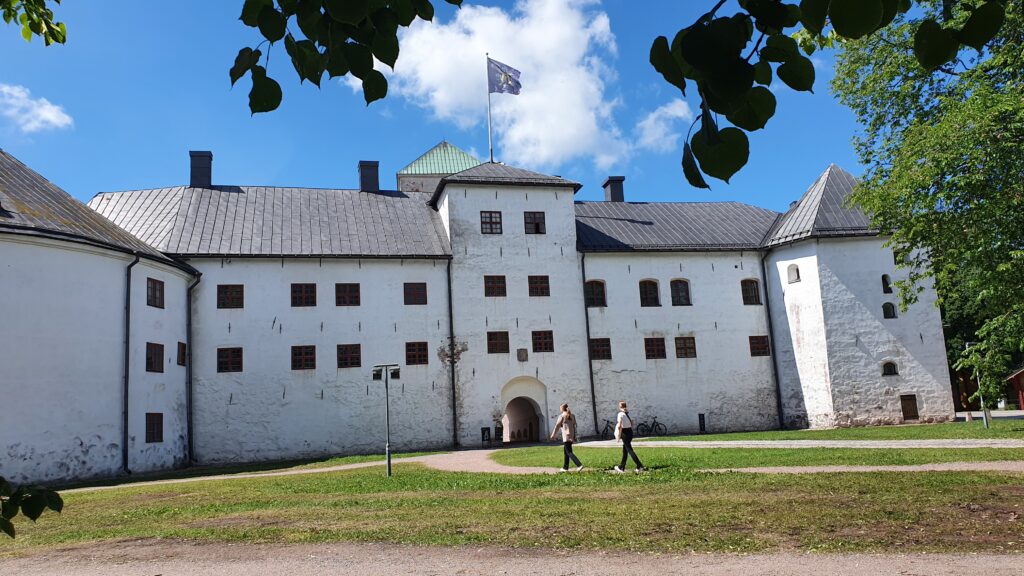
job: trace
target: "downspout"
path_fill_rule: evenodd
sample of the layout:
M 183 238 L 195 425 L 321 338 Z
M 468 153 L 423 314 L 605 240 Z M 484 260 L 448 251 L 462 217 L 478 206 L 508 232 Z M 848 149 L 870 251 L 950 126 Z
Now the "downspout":
M 193 291 L 201 280 L 201 274 L 197 270 L 195 280 L 187 287 L 186 302 L 186 413 L 187 449 L 187 460 L 189 466 L 195 463 L 193 433 L 193 388 L 192 319 Z
M 453 307 L 452 280 L 452 259 L 449 258 L 447 266 L 447 287 L 448 309 L 449 345 L 451 398 L 452 406 L 452 419 L 453 447 L 459 447 L 458 432 L 458 425 L 456 389 L 456 358 L 455 354 L 456 348 L 454 330 Z
M 124 321 L 123 382 L 122 407 L 122 469 L 125 474 L 130 474 L 129 463 L 129 406 L 130 360 L 131 312 L 132 268 L 140 262 L 139 254 L 134 252 L 134 260 L 126 267 L 126 286 L 124 308 L 125 308 Z
M 581 265 L 582 287 L 584 294 L 583 298 L 585 319 L 586 335 L 586 344 L 589 378 L 592 401 L 592 407 L 595 437 L 599 435 L 596 401 L 595 384 L 590 345 L 591 336 L 589 318 L 589 309 L 586 302 L 586 285 L 587 279 L 585 267 L 585 261 L 586 253 L 581 253 Z
M 778 355 L 774 345 L 775 340 L 770 303 L 768 278 L 766 270 L 765 260 L 770 250 L 761 254 L 761 264 L 762 278 L 764 283 L 765 303 L 768 330 L 769 334 L 769 349 L 771 353 L 772 360 L 773 376 L 775 381 L 777 408 L 778 425 L 779 429 L 784 429 L 784 411 L 778 365 Z

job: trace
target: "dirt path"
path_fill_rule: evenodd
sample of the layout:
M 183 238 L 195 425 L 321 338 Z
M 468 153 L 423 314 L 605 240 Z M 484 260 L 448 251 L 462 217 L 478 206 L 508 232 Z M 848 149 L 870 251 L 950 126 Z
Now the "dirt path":
M 649 440 L 636 440 L 635 447 L 715 448 L 759 448 L 772 449 L 813 448 L 866 448 L 870 449 L 921 448 L 956 449 L 967 448 L 1024 448 L 1024 440 L 1004 439 L 943 439 L 921 440 L 778 440 L 720 441 Z M 615 447 L 621 445 L 613 440 L 581 442 L 578 446 L 595 447 Z
M 145 540 L 72 547 L 17 559 L 0 560 L 0 573 L 24 576 L 106 576 L 175 575 L 261 576 L 330 574 L 368 576 L 378 575 L 495 574 L 579 575 L 588 574 L 701 574 L 707 576 L 787 576 L 828 574 L 832 576 L 894 576 L 898 575 L 959 576 L 965 574 L 1020 575 L 1020 555 L 957 555 L 935 554 L 835 555 L 788 553 L 757 555 L 699 554 L 660 554 L 463 547 L 423 547 L 375 544 L 268 545 L 196 544 L 185 542 L 149 539 Z
M 838 473 L 847 472 L 925 472 L 948 471 L 972 471 L 1024 473 L 1024 461 L 979 461 L 977 462 L 952 462 L 916 465 L 881 465 L 877 466 L 863 465 L 803 466 L 758 467 L 703 470 L 705 472 L 734 472 L 776 474 Z

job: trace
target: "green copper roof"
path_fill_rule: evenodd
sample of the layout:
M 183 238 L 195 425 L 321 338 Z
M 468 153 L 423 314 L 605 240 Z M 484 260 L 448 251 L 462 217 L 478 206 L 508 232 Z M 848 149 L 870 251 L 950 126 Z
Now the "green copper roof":
M 481 162 L 464 151 L 445 141 L 444 140 L 398 172 L 399 175 L 418 174 L 454 174 L 478 166 Z

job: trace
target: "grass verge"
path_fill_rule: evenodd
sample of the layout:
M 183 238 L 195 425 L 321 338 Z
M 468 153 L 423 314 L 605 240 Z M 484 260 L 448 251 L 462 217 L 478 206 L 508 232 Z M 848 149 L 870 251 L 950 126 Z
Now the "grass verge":
M 917 440 L 940 439 L 1015 439 L 1024 440 L 1024 420 L 1008 419 L 991 419 L 991 427 L 986 430 L 979 418 L 972 423 L 962 422 L 892 426 L 881 426 L 812 430 L 783 430 L 713 434 L 700 434 L 643 438 L 636 441 L 657 440 L 720 441 L 763 440 Z

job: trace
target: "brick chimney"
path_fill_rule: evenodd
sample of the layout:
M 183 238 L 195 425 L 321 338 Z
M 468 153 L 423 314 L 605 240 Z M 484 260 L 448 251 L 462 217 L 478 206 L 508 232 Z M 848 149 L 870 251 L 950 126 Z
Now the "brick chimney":
M 190 151 L 190 187 L 208 188 L 212 186 L 212 152 L 208 151 Z
M 609 176 L 606 180 L 603 185 L 605 192 L 605 201 L 610 202 L 624 202 L 624 193 L 623 184 L 625 177 L 623 176 Z

